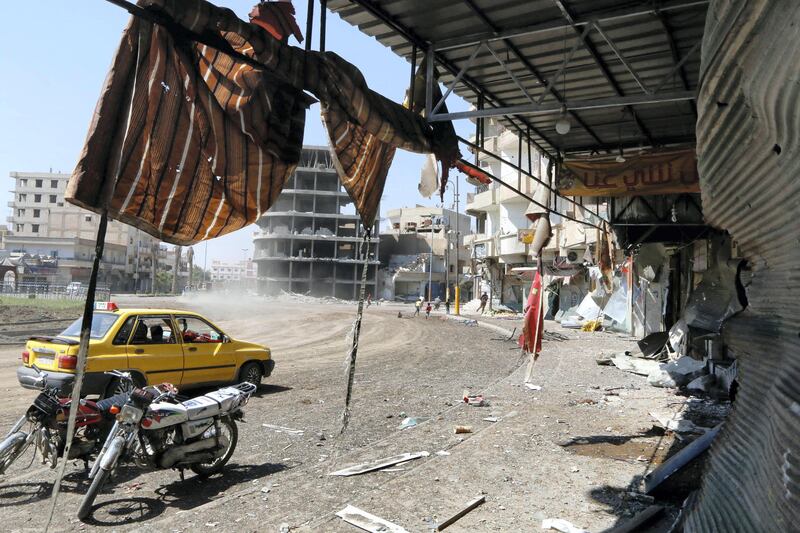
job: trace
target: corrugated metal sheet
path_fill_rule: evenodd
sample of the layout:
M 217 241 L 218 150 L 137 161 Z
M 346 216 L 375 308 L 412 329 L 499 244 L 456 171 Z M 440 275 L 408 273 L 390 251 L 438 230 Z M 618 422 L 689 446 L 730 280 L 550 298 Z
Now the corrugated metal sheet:
M 710 462 L 697 500 L 687 515 L 686 531 L 779 532 L 800 530 L 800 303 L 800 114 L 797 109 L 800 91 L 800 3 L 795 0 L 715 0 L 710 4 L 703 46 L 701 88 L 698 104 L 698 151 L 704 214 L 711 225 L 728 230 L 752 268 L 752 280 L 747 289 L 748 309 L 726 322 L 722 333 L 739 360 L 741 387 L 732 413 L 711 451 Z
M 557 72 L 577 37 L 553 0 L 328 0 L 327 7 L 365 33 L 374 37 L 404 58 L 411 59 L 412 42 L 421 47 L 458 38 L 487 36 L 494 30 L 507 31 L 534 26 L 553 26 L 553 29 L 491 42 L 491 46 L 535 100 L 545 91 L 541 80 L 549 80 Z M 596 19 L 622 12 L 635 12 L 640 14 L 601 23 L 604 30 L 651 90 L 676 65 L 669 37 L 674 40 L 676 56 L 683 58 L 702 37 L 707 2 L 690 0 L 634 1 L 606 0 L 562 0 L 576 20 Z M 551 148 L 569 152 L 584 151 L 589 147 L 650 145 L 629 112 L 623 114 L 620 107 L 579 111 L 572 120 L 572 130 L 564 137 L 555 133 L 554 125 L 559 113 L 514 118 L 514 123 L 523 128 L 531 126 L 533 139 Z M 657 142 L 693 142 L 696 118 L 691 103 L 687 101 L 634 106 L 638 119 Z M 574 55 L 563 77 L 555 84 L 556 91 L 567 100 L 612 97 L 618 95 L 587 49 L 581 46 Z M 464 79 L 484 92 L 491 103 L 521 106 L 530 102 L 487 49 L 483 47 Z M 642 95 L 642 89 L 608 44 L 593 29 L 588 38 L 623 95 Z M 473 45 L 436 53 L 447 65 L 440 68 L 442 82 L 448 85 L 473 52 Z M 699 75 L 700 55 L 695 51 L 684 64 L 686 87 L 679 75 L 674 75 L 661 92 L 696 89 Z M 465 84 L 460 84 L 454 92 L 473 104 L 477 103 L 477 94 Z M 555 103 L 555 95 L 547 94 L 544 103 Z

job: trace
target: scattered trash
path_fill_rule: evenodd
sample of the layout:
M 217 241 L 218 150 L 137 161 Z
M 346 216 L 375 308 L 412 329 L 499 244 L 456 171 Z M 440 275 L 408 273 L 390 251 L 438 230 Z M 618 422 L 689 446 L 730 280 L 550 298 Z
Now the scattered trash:
M 659 365 L 659 369 L 648 375 L 648 383 L 654 386 L 675 388 L 685 385 L 692 380 L 701 375 L 705 372 L 705 363 L 694 359 L 688 356 L 683 356 L 671 362 Z
M 216 527 L 219 523 L 220 522 L 209 522 L 205 523 L 205 526 L 208 527 L 212 528 Z
M 269 493 L 271 489 L 271 486 L 269 485 L 266 486 L 261 488 L 261 492 L 264 493 Z
M 648 376 L 660 370 L 660 364 L 655 360 L 633 357 L 623 353 L 614 355 L 611 359 L 611 362 L 618 368 L 622 370 L 644 376 Z
M 541 528 L 545 530 L 555 530 L 564 533 L 589 533 L 588 531 L 577 527 L 568 521 L 563 519 L 544 519 L 542 522 Z
M 290 527 L 288 523 L 281 523 L 279 527 L 279 533 L 289 533 L 290 529 Z
M 398 429 L 404 429 L 417 426 L 419 424 L 429 419 L 428 417 L 407 417 L 402 420 L 400 426 L 399 424 Z M 405 414 L 401 413 L 401 416 Z
M 642 455 L 639 455 L 636 459 L 636 461 L 643 462 L 647 462 L 649 461 L 647 457 Z
M 471 406 L 477 407 L 488 406 L 489 402 L 485 399 L 483 395 L 469 395 L 466 391 L 463 397 L 463 402 Z
M 686 389 L 691 392 L 697 392 L 708 393 L 715 389 L 716 385 L 716 376 L 706 374 L 696 378 L 687 384 Z
M 263 427 L 274 430 L 278 433 L 285 433 L 293 435 L 302 435 L 304 432 L 304 430 L 294 429 L 286 427 L 263 423 L 262 426 Z
M 458 425 L 454 427 L 454 433 L 457 434 L 472 433 L 472 426 L 462 425 Z
M 335 514 L 348 523 L 368 532 L 375 533 L 408 533 L 406 529 L 381 518 L 366 512 L 354 506 L 348 504 L 344 509 Z
M 533 384 L 529 382 L 525 382 L 525 386 L 529 389 L 531 390 L 538 391 L 542 390 L 542 387 L 538 385 Z
M 584 322 L 580 329 L 586 332 L 593 332 L 599 330 L 602 326 L 602 320 L 589 320 Z
M 440 450 L 436 452 L 435 451 L 435 455 L 440 456 L 449 456 L 450 454 L 450 452 L 444 450 Z
M 721 428 L 721 424 L 711 429 L 701 436 L 696 439 L 667 460 L 654 470 L 646 475 L 644 479 L 645 485 L 645 493 L 650 494 L 660 485 L 672 475 L 680 470 L 698 457 L 709 448 L 712 442 Z
M 348 476 L 360 474 L 382 469 L 391 466 L 397 465 L 411 460 L 429 456 L 428 451 L 422 451 L 413 453 L 406 453 L 368 463 L 364 463 L 356 465 L 328 474 L 332 476 Z
M 656 505 L 651 505 L 651 506 L 634 516 L 631 520 L 606 531 L 609 533 L 633 533 L 637 531 L 641 531 L 644 526 L 658 516 L 664 511 L 664 507 Z
M 485 495 L 482 495 L 472 500 L 461 510 L 449 518 L 440 523 L 436 528 L 436 531 L 442 531 L 454 523 L 477 507 L 485 502 Z
M 574 466 L 571 468 L 571 472 L 574 473 L 576 473 L 580 471 L 580 469 L 578 467 Z
M 696 425 L 689 420 L 680 418 L 681 419 L 675 418 L 675 415 L 650 412 L 650 416 L 662 427 L 667 430 L 673 431 L 679 433 L 702 433 L 707 431 L 711 428 L 704 428 Z
M 483 421 L 492 422 L 492 423 L 497 422 L 501 419 L 500 418 L 496 416 L 490 416 L 482 418 Z

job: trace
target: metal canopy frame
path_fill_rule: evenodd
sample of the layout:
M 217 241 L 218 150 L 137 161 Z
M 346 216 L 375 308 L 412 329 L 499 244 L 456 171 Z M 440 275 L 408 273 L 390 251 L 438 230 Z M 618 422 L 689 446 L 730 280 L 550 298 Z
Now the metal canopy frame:
M 445 0 L 424 4 L 403 0 L 328 0 L 329 9 L 410 60 L 414 51 L 423 51 L 429 59 L 426 93 L 430 92 L 440 76 L 447 89 L 438 102 L 426 94 L 425 109 L 429 121 L 471 119 L 481 129 L 485 118 L 493 117 L 552 160 L 573 155 L 694 142 L 695 100 L 699 74 L 699 50 L 708 0 Z M 474 105 L 472 110 L 455 113 L 440 113 L 444 103 L 454 92 Z M 559 135 L 554 129 L 555 120 L 565 114 L 573 126 L 567 135 Z

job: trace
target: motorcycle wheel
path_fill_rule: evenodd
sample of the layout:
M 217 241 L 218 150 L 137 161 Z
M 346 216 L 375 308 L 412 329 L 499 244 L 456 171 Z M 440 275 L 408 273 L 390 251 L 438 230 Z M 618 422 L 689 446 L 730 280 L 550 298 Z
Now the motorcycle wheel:
M 235 421 L 228 417 L 220 419 L 220 432 L 227 437 L 229 441 L 228 447 L 224 454 L 217 459 L 206 463 L 198 463 L 190 466 L 192 471 L 201 476 L 208 476 L 220 472 L 230 459 L 234 452 L 238 441 L 238 429 Z
M 15 445 L 3 445 L 7 443 L 0 444 L 0 463 L 0 474 L 5 473 L 6 469 L 21 455 L 22 455 L 27 448 L 26 441 L 27 443 L 27 437 Z M 8 440 L 14 438 L 16 434 L 8 436 Z
M 100 468 L 93 479 L 91 484 L 78 509 L 77 514 L 78 518 L 82 520 L 89 516 L 92 507 L 97 495 L 107 479 L 110 473 L 111 472 Z

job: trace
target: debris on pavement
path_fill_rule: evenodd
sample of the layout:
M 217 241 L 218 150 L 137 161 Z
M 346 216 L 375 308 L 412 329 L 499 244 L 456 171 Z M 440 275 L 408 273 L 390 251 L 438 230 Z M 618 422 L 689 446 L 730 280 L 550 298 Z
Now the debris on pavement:
M 333 476 L 348 476 L 366 473 L 403 463 L 412 460 L 431 455 L 426 451 L 411 453 L 406 453 L 375 461 L 356 465 L 334 472 L 327 474 Z
M 457 434 L 472 433 L 472 426 L 462 425 L 458 425 L 454 427 L 454 433 Z
M 674 388 L 686 385 L 687 383 L 705 373 L 705 363 L 694 359 L 688 356 L 683 356 L 673 361 L 659 365 L 659 368 L 648 376 L 648 383 L 653 386 Z
M 485 495 L 482 495 L 470 501 L 465 507 L 449 518 L 443 521 L 436 527 L 436 531 L 442 531 L 454 523 L 480 505 L 486 501 Z
M 541 528 L 545 530 L 555 530 L 564 533 L 589 533 L 588 531 L 577 527 L 568 521 L 563 519 L 554 519 L 544 519 L 542 522 Z
M 679 433 L 703 433 L 711 429 L 698 426 L 688 419 L 682 418 L 676 418 L 677 415 L 672 413 L 666 414 L 659 412 L 649 412 L 650 416 L 662 427 L 667 430 Z
M 470 395 L 465 391 L 463 398 L 463 402 L 471 406 L 478 407 L 488 406 L 489 402 L 485 398 L 483 395 Z
M 416 426 L 421 423 L 429 419 L 428 417 L 404 417 L 397 429 L 405 429 Z M 401 417 L 402 415 L 405 413 L 401 413 Z
M 665 481 L 671 476 L 693 461 L 708 449 L 721 428 L 721 424 L 711 429 L 704 434 L 693 441 L 644 477 L 645 487 L 645 493 L 650 494 Z
M 450 454 L 450 452 L 444 450 L 440 450 L 434 453 L 438 456 L 449 456 Z
M 528 389 L 536 391 L 542 390 L 542 387 L 538 385 L 533 384 L 528 382 L 525 382 L 525 385 Z
M 262 427 L 273 430 L 278 433 L 286 433 L 292 435 L 303 435 L 305 430 L 294 429 L 286 427 L 271 424 L 263 423 Z
M 482 418 L 483 421 L 492 422 L 492 423 L 497 422 L 501 419 L 500 418 L 496 416 L 490 416 Z
M 621 370 L 644 376 L 648 376 L 660 370 L 660 364 L 654 360 L 635 357 L 622 353 L 612 356 L 611 360 L 612 364 Z
M 630 521 L 610 529 L 607 533 L 633 533 L 637 531 L 641 531 L 643 527 L 656 518 L 664 511 L 664 507 L 659 505 L 652 505 L 647 508 L 633 517 Z
M 354 506 L 348 504 L 345 508 L 337 512 L 336 515 L 346 522 L 363 530 L 373 533 L 408 533 L 407 530 L 398 525 L 364 511 Z

